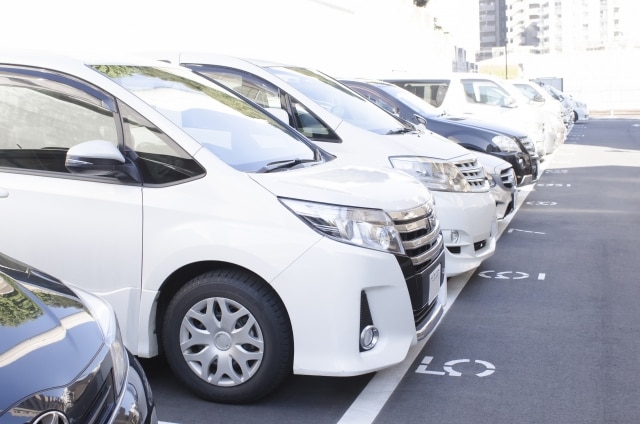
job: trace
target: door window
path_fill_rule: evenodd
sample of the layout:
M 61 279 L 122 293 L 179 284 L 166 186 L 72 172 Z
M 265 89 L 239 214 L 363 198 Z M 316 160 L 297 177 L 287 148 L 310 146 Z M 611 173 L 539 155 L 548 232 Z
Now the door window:
M 196 68 L 197 71 L 254 101 L 267 110 L 280 109 L 286 111 L 288 118 L 288 124 L 309 138 L 316 141 L 323 141 L 336 142 L 340 140 L 336 133 L 318 117 L 293 97 L 284 93 L 275 85 L 261 78 L 249 73 L 238 70 L 208 66 L 204 68 Z
M 78 82 L 70 79 L 65 81 L 59 76 L 50 79 L 48 74 L 31 71 L 27 73 L 15 73 L 8 70 L 0 70 L 0 167 L 17 168 L 23 170 L 68 173 L 65 164 L 66 153 L 69 148 L 79 143 L 91 140 L 105 140 L 117 145 L 117 131 L 115 116 L 107 100 L 98 98 L 81 89 Z

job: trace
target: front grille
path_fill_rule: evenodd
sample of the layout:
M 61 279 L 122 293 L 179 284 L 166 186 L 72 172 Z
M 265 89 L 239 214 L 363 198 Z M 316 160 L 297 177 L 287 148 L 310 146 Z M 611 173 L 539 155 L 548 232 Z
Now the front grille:
M 516 176 L 514 171 L 512 167 L 507 168 L 501 171 L 500 176 L 502 183 L 503 186 L 507 188 L 512 188 L 516 187 Z
M 399 232 L 406 255 L 410 258 L 413 265 L 418 273 L 427 267 L 437 258 L 443 247 L 443 239 L 440 233 L 440 225 L 435 213 L 435 209 L 431 206 L 426 205 L 409 210 L 388 213 L 394 222 L 395 229 Z
M 428 316 L 431 311 L 431 310 L 435 305 L 437 302 L 435 301 L 430 304 L 424 306 L 424 307 L 414 311 L 414 320 L 418 325 L 424 321 Z
M 78 375 L 76 379 L 66 386 L 53 388 L 33 395 L 24 399 L 19 403 L 15 405 L 7 412 L 9 415 L 16 414 L 36 416 L 46 411 L 64 411 L 70 423 L 95 424 L 107 424 L 111 422 L 117 407 L 117 394 L 113 376 L 113 365 L 108 346 L 103 346 L 90 363 L 86 365 L 83 372 Z M 54 417 L 46 417 L 52 420 Z
M 85 417 L 87 423 L 107 423 L 114 410 L 115 405 L 117 400 L 115 391 L 114 390 L 115 387 L 112 373 L 110 372 L 108 377 L 100 388 L 95 397 L 93 403 L 87 412 L 88 416 Z
M 488 185 L 483 169 L 478 163 L 477 159 L 474 157 L 466 160 L 454 161 L 454 163 L 470 185 L 471 191 L 476 192 L 487 191 Z

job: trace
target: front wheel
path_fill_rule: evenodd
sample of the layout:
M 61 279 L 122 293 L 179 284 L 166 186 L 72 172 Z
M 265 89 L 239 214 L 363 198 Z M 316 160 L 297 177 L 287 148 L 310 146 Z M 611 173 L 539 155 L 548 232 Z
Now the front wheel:
M 233 270 L 218 270 L 203 274 L 190 281 L 175 294 L 165 313 L 163 327 L 163 347 L 168 362 L 177 378 L 198 396 L 211 401 L 226 403 L 243 403 L 255 401 L 271 392 L 290 374 L 292 366 L 293 346 L 290 323 L 284 306 L 275 292 L 256 276 L 245 272 Z

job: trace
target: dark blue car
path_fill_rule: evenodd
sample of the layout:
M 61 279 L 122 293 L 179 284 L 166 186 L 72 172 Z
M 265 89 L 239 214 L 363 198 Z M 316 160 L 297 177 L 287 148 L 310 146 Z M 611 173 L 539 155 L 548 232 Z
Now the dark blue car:
M 500 158 L 511 164 L 516 175 L 518 186 L 526 185 L 538 179 L 538 159 L 535 153 L 535 147 L 526 134 L 512 128 L 494 122 L 463 117 L 443 116 L 425 101 L 404 89 L 393 84 L 377 80 L 355 79 L 341 79 L 344 84 L 387 111 L 415 125 L 423 124 L 426 128 L 432 132 L 456 142 L 469 150 L 486 153 Z
M 94 295 L 70 287 L 53 277 L 0 254 L 0 424 L 67 424 L 72 423 L 113 424 L 156 424 L 158 420 L 150 387 L 140 363 L 124 348 L 115 315 L 109 305 Z

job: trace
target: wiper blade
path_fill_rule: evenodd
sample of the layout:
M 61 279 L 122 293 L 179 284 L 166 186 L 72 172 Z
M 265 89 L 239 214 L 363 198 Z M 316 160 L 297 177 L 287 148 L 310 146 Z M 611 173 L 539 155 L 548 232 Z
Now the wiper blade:
M 414 132 L 416 130 L 409 128 L 397 128 L 399 129 L 391 130 L 388 133 L 387 131 L 387 135 L 391 135 L 402 134 L 410 132 Z
M 296 159 L 277 161 L 269 163 L 264 166 L 257 171 L 259 173 L 266 173 L 276 171 L 280 171 L 293 168 L 306 163 L 313 162 L 317 162 L 317 159 L 302 159 L 296 158 Z

